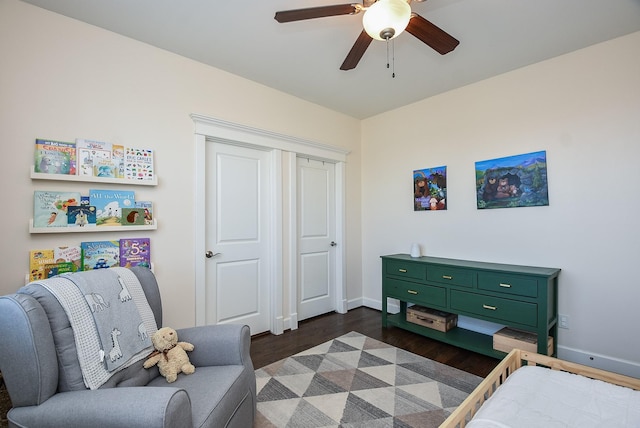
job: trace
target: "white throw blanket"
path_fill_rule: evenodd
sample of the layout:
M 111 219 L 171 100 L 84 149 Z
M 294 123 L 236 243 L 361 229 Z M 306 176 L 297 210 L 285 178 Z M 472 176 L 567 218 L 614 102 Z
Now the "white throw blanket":
M 38 282 L 55 296 L 68 316 L 73 332 L 84 382 L 88 389 L 97 389 L 115 373 L 146 357 L 153 349 L 149 338 L 157 329 L 154 317 L 137 277 L 128 269 L 116 267 L 99 271 L 81 272 L 59 276 Z M 121 334 L 113 333 L 116 328 L 104 327 L 114 322 L 113 317 L 104 317 L 108 311 L 118 305 L 117 301 L 121 304 L 128 303 L 127 316 L 121 312 L 115 313 L 122 321 L 117 329 Z M 126 329 L 128 339 L 124 347 L 124 340 L 120 340 Z M 94 285 L 99 285 L 102 289 L 96 289 Z M 96 315 L 104 320 L 97 321 Z

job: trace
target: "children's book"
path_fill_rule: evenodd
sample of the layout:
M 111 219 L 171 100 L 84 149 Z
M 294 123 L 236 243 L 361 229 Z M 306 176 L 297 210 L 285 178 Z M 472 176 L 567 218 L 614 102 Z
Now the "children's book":
M 122 208 L 121 224 L 124 226 L 137 225 L 145 225 L 144 217 L 144 213 L 143 209 L 139 208 Z
M 126 147 L 125 152 L 125 166 L 124 170 L 126 179 L 137 180 L 153 180 L 155 176 L 154 169 L 153 150 Z
M 81 242 L 82 256 L 82 270 L 84 271 L 119 266 L 119 241 L 87 241 Z
M 109 171 L 113 171 L 112 158 L 112 144 L 110 143 L 86 139 L 76 139 L 77 159 L 77 174 L 83 176 L 96 176 L 95 171 L 100 171 L 100 166 L 108 165 L 109 166 L 104 170 L 106 174 Z M 111 177 L 114 177 L 111 172 Z
M 116 178 L 125 178 L 124 168 L 125 149 L 123 145 L 118 145 L 114 144 L 112 147 L 112 158 L 114 169 L 114 174 Z
M 54 255 L 54 259 L 56 263 L 63 263 L 68 262 L 72 263 L 74 267 L 73 271 L 81 270 L 82 266 L 82 255 L 80 246 L 63 246 L 53 248 Z
M 60 263 L 46 264 L 44 268 L 44 278 L 50 278 L 60 274 L 76 271 L 73 263 L 69 262 L 58 262 Z
M 67 215 L 68 207 L 79 205 L 81 197 L 79 192 L 47 191 L 34 191 L 34 211 L 33 226 L 38 228 L 51 227 L 68 227 Z
M 97 226 L 121 226 L 122 208 L 135 208 L 134 191 L 111 190 L 90 189 L 89 193 L 90 205 L 96 207 L 96 222 Z
M 152 225 L 153 223 L 153 205 L 151 201 L 135 201 L 135 207 L 143 209 L 144 220 L 144 224 L 148 225 Z
M 120 239 L 120 266 L 126 267 L 141 266 L 149 268 L 151 267 L 150 250 L 150 238 L 129 238 L 127 239 Z
M 45 273 L 45 266 L 49 264 L 55 263 L 54 253 L 54 249 L 47 249 L 43 250 L 30 250 L 29 267 L 29 277 L 30 281 L 40 280 L 46 278 Z
M 41 139 L 36 139 L 35 143 L 36 145 L 34 172 L 40 173 L 76 175 L 76 147 L 75 143 Z
M 116 170 L 114 165 L 112 159 L 100 158 L 99 159 L 93 158 L 93 174 L 95 177 L 110 178 L 116 178 Z
M 72 206 L 68 207 L 67 211 L 67 215 L 68 227 L 96 227 L 96 206 L 78 205 L 80 206 Z

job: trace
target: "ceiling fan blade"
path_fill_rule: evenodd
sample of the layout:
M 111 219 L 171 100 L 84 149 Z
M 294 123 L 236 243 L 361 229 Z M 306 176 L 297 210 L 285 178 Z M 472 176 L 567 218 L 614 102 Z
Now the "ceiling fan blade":
M 363 30 L 347 55 L 340 69 L 345 71 L 350 70 L 356 67 L 368 47 L 373 39 Z
M 412 13 L 411 18 L 407 27 L 405 30 L 441 54 L 444 55 L 456 48 L 460 42 L 452 36 L 432 23 L 416 13 Z
M 361 4 L 340 4 L 336 5 L 324 6 L 300 9 L 283 11 L 279 11 L 275 13 L 275 20 L 281 23 L 310 19 L 351 14 L 356 14 L 363 10 Z

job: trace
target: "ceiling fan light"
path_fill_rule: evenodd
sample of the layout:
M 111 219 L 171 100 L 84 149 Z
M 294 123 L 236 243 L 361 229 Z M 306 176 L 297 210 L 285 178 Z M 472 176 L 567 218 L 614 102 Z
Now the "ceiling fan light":
M 363 26 L 368 35 L 377 40 L 382 40 L 393 39 L 403 32 L 407 26 L 411 17 L 411 8 L 406 0 L 378 0 L 367 9 L 363 17 Z

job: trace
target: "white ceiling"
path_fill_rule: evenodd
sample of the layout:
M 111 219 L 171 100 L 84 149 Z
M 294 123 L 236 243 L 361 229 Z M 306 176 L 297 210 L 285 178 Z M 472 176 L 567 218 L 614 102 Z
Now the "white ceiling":
M 362 29 L 361 14 L 332 17 L 280 24 L 273 19 L 275 11 L 348 3 L 344 0 L 97 0 L 22 0 L 28 3 L 83 21 L 184 56 L 360 119 L 366 118 L 455 88 L 604 41 L 640 30 L 640 0 L 431 0 L 411 3 L 412 10 L 429 20 L 459 40 L 461 45 L 443 57 L 405 31 L 395 40 L 395 79 L 386 67 L 387 43 L 374 40 L 355 69 L 342 72 L 339 67 Z

